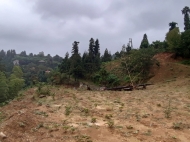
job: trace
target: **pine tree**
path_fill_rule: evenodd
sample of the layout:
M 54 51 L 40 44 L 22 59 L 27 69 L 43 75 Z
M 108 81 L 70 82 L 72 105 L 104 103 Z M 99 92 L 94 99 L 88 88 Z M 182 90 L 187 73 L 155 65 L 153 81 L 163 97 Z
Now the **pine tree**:
M 182 14 L 184 14 L 184 25 L 185 25 L 184 29 L 185 31 L 190 29 L 190 20 L 189 15 L 190 11 L 189 6 L 188 8 L 187 6 L 182 9 Z
M 73 53 L 70 59 L 70 66 L 71 64 L 70 69 L 70 74 L 73 75 L 74 79 L 75 77 L 75 81 L 79 78 L 81 78 L 85 75 L 83 74 L 84 72 L 82 68 L 81 57 L 79 53 L 78 52 L 78 46 L 79 42 L 74 41 L 76 42 L 73 43 L 72 52 Z
M 68 51 L 65 55 L 65 57 L 62 61 L 60 65 L 58 66 L 59 70 L 61 73 L 65 73 L 68 74 L 69 72 L 70 66 L 69 55 Z
M 75 41 L 74 42 L 72 45 L 73 45 L 72 50 L 73 55 L 76 54 L 74 55 L 78 54 L 78 46 L 79 42 Z
M 95 56 L 99 56 L 100 58 L 100 51 L 99 53 L 100 47 L 99 41 L 98 38 L 95 42 L 94 50 L 94 54 Z
M 90 42 L 89 45 L 89 55 L 91 59 L 92 60 L 93 60 L 94 54 L 94 39 L 92 37 L 89 42 Z
M 148 39 L 146 34 L 144 34 L 143 39 L 141 42 L 140 48 L 148 48 L 149 46 L 149 44 Z
M 102 57 L 102 62 L 107 62 L 112 60 L 112 57 L 110 52 L 109 54 L 107 47 L 104 52 L 104 55 Z

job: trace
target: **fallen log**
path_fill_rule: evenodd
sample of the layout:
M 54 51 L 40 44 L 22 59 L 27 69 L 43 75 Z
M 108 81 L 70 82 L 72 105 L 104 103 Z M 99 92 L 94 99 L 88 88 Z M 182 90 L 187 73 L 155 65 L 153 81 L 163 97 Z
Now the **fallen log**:
M 110 88 L 106 88 L 105 90 L 118 91 L 123 91 L 121 90 L 128 91 L 132 91 L 134 87 L 130 85 L 126 86 L 123 86 Z
M 111 88 L 105 88 L 105 90 L 116 91 L 123 91 L 121 90 L 126 91 L 133 91 L 135 89 L 139 90 L 142 89 L 146 89 L 146 86 L 150 85 L 154 85 L 152 84 L 149 83 L 145 84 L 139 84 L 135 86 L 130 85 L 126 86 L 115 87 Z

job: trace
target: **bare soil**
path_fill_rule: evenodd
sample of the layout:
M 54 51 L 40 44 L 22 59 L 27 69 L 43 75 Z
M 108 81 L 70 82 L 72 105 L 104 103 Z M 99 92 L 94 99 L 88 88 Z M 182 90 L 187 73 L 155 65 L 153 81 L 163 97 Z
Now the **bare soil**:
M 2 132 L 8 137 L 4 138 L 0 138 L 0 142 L 83 142 L 154 142 L 190 142 L 190 67 L 182 65 L 174 61 L 169 60 L 165 61 L 161 61 L 159 68 L 152 70 L 155 75 L 149 82 L 154 82 L 154 85 L 148 86 L 146 90 L 135 90 L 130 92 L 122 91 L 83 91 L 72 88 L 68 88 L 63 86 L 50 86 L 51 94 L 55 93 L 55 96 L 48 96 L 41 98 L 37 97 L 36 88 L 32 88 L 22 92 L 23 96 L 17 98 L 4 107 L 0 108 L 0 132 Z M 159 56 L 167 57 L 163 54 Z

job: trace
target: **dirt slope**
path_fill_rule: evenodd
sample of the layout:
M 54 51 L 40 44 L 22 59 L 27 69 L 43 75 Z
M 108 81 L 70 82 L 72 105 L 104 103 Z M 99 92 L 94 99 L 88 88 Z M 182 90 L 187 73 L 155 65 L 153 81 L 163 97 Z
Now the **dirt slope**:
M 156 70 L 155 75 L 151 80 L 156 85 L 148 86 L 146 90 L 137 90 L 130 92 L 126 92 L 122 91 L 118 92 L 104 91 L 82 91 L 71 88 L 67 88 L 62 86 L 58 87 L 51 87 L 51 94 L 55 94 L 55 96 L 49 96 L 42 98 L 37 97 L 36 88 L 32 88 L 25 91 L 22 97 L 16 99 L 0 109 L 0 132 L 3 132 L 8 138 L 0 138 L 0 142 L 83 142 L 149 142 L 190 142 L 190 84 L 189 67 L 180 65 L 174 61 L 166 61 L 160 63 L 160 68 Z M 170 69 L 167 67 L 175 69 L 170 76 Z M 181 69 L 183 74 L 179 75 L 178 73 Z M 179 70 L 176 71 L 176 67 L 180 67 Z
M 160 53 L 153 57 L 159 62 L 159 66 L 155 64 L 151 71 L 154 76 L 154 77 L 150 79 L 150 82 L 156 82 L 154 83 L 161 82 L 172 80 L 176 80 L 176 78 L 185 78 L 190 76 L 190 66 L 187 66 L 179 63 L 180 59 L 175 59 L 173 58 L 174 54 L 172 53 Z

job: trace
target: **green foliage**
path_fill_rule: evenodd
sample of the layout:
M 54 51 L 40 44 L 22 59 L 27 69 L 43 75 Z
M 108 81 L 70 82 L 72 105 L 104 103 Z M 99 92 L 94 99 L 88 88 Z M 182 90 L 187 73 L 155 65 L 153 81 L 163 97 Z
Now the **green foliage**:
M 185 24 L 184 30 L 187 31 L 185 30 L 190 30 L 190 20 L 189 15 L 190 11 L 189 7 L 185 6 L 182 10 L 182 14 L 184 14 L 184 26 Z
M 74 42 L 72 45 L 73 45 L 72 50 L 73 55 L 76 54 L 78 54 L 78 46 L 79 42 L 75 41 Z
M 112 57 L 110 52 L 109 54 L 107 47 L 104 52 L 104 54 L 101 58 L 102 62 L 107 62 L 112 60 Z
M 19 91 L 23 88 L 24 84 L 24 79 L 14 78 L 16 79 L 11 79 L 9 83 L 9 98 L 13 99 L 13 98 L 17 96 Z
M 17 96 L 19 91 L 23 88 L 25 83 L 23 82 L 25 82 L 23 78 L 22 79 L 23 73 L 20 67 L 18 66 L 14 66 L 13 71 L 12 69 L 12 73 L 9 79 L 9 85 L 8 83 L 9 89 L 9 98 L 13 99 L 13 98 Z
M 178 27 L 176 28 L 175 28 L 167 33 L 166 36 L 166 40 L 169 47 L 168 46 L 169 51 L 174 51 L 172 52 L 180 53 L 180 43 L 181 37 L 180 32 Z
M 149 44 L 148 39 L 146 34 L 144 34 L 143 39 L 141 42 L 140 49 L 144 48 L 148 48 L 149 46 Z
M 112 86 L 117 86 L 121 83 L 120 82 L 119 78 L 115 75 L 113 74 L 109 74 L 106 80 L 109 86 L 114 87 Z
M 71 115 L 69 114 L 73 111 L 72 110 L 71 106 L 65 106 L 65 114 L 66 116 Z
M 177 23 L 176 22 L 173 22 L 169 23 L 170 28 L 169 31 L 170 31 L 176 28 Z
M 1 103 L 5 102 L 8 98 L 8 94 L 9 90 L 6 77 L 4 73 L 2 72 L 0 72 L 0 103 Z
M 186 57 L 190 58 L 190 29 L 188 31 L 187 29 L 184 33 L 183 31 L 181 35 L 180 50 L 180 53 L 185 57 Z
M 39 83 L 38 86 L 38 87 L 37 91 L 38 95 L 43 95 L 50 96 L 51 94 L 50 87 L 49 86 L 45 86 L 43 83 Z
M 146 48 L 148 49 L 132 50 L 131 50 L 130 54 L 122 58 L 121 66 L 122 72 L 123 70 L 123 75 L 127 81 L 130 80 L 131 82 L 131 83 L 140 81 L 145 80 L 147 79 L 149 74 L 149 70 L 152 65 L 154 61 L 152 58 L 157 52 L 157 50 L 150 48 Z
M 157 49 L 162 50 L 162 52 L 165 52 L 166 48 L 168 48 L 168 45 L 166 41 L 160 42 L 162 41 L 157 40 L 155 41 L 153 41 L 150 45 L 150 47 Z
M 120 84 L 120 81 L 118 77 L 113 74 L 110 73 L 106 71 L 105 67 L 103 65 L 99 72 L 96 73 L 93 77 L 93 81 L 98 84 L 100 85 L 104 85 L 109 87 L 116 86 Z
M 69 79 L 66 74 L 62 73 L 58 72 L 60 71 L 55 70 L 51 72 L 48 77 L 49 82 L 51 82 L 53 84 L 58 85 L 63 83 L 68 82 Z
M 181 62 L 182 64 L 186 65 L 190 65 L 190 60 L 185 60 Z

